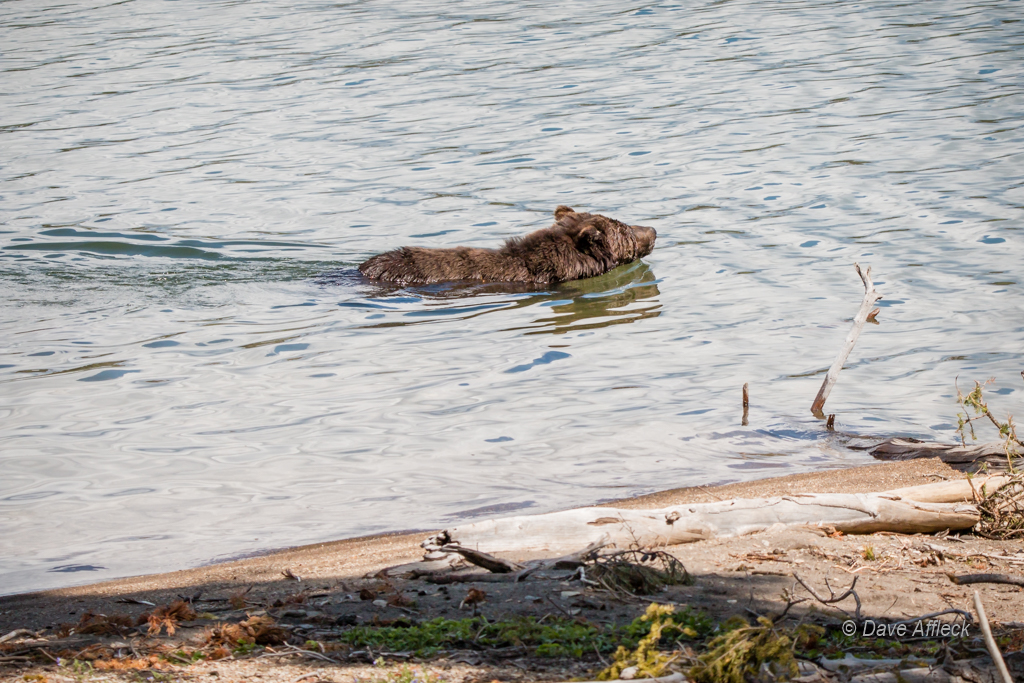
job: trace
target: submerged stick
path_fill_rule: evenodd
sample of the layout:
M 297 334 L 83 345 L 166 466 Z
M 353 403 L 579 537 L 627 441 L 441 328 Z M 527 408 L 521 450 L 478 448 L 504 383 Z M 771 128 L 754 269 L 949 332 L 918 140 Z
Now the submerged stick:
M 744 383 L 742 387 L 742 405 L 743 411 L 741 425 L 746 427 L 748 424 L 748 412 L 749 402 L 748 383 Z
M 864 272 L 856 262 L 855 267 L 865 287 L 865 293 L 859 310 L 854 320 L 854 324 L 833 364 L 828 371 L 821 387 L 811 407 L 811 412 L 818 417 L 823 417 L 822 408 L 832 388 L 838 379 L 838 375 L 851 352 L 867 320 L 878 313 L 878 309 L 872 310 L 875 302 L 883 297 L 875 289 L 870 277 L 871 270 L 869 265 Z

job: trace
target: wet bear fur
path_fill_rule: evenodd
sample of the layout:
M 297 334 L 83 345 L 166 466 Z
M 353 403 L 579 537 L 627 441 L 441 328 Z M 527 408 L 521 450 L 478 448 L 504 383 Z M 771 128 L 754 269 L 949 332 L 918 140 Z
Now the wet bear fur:
M 596 276 L 647 255 L 652 251 L 657 232 L 651 227 L 632 226 L 602 215 L 578 212 L 567 206 L 560 206 L 554 211 L 555 223 L 549 227 L 532 232 L 522 237 L 511 238 L 499 249 L 461 247 L 451 248 L 404 247 L 374 256 L 359 266 L 360 273 L 370 278 L 405 284 L 424 284 L 468 280 L 487 282 L 522 282 L 549 284 Z

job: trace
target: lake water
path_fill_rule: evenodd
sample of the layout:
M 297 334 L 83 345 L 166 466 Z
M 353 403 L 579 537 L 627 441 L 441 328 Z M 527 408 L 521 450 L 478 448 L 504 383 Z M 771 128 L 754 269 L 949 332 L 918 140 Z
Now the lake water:
M 38 2 L 0 4 L 0 340 L 0 594 L 186 567 L 267 549 L 518 512 L 540 512 L 674 487 L 747 479 L 870 462 L 810 414 L 810 404 L 864 293 L 853 262 L 872 265 L 883 312 L 861 337 L 826 406 L 843 433 L 955 439 L 955 386 L 995 377 L 987 392 L 994 410 L 1024 415 L 1024 135 L 1024 2 L 634 2 L 210 1 Z M 359 280 L 354 265 L 397 245 L 486 246 L 549 224 L 559 203 L 657 228 L 659 239 L 651 256 L 601 277 L 550 288 L 384 288 Z M 750 426 L 741 426 L 740 387 L 751 386 Z

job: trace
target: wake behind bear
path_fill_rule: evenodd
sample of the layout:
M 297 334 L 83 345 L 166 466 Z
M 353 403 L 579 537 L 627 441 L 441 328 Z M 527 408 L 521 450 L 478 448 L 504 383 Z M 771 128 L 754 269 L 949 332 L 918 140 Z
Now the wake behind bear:
M 603 215 L 578 212 L 567 206 L 560 206 L 554 212 L 555 222 L 552 226 L 532 232 L 523 237 L 510 238 L 498 249 L 461 247 L 451 248 L 404 247 L 374 256 L 359 266 L 359 271 L 366 277 L 405 284 L 426 284 L 454 281 L 474 280 L 484 282 L 522 282 L 549 284 L 597 276 L 647 255 L 652 252 L 657 232 L 650 227 L 628 225 Z

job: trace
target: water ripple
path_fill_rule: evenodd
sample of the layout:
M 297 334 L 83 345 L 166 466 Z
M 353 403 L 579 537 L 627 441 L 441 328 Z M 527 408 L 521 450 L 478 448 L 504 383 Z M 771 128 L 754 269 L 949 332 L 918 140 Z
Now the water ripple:
M 862 295 L 852 262 L 871 263 L 883 295 L 880 325 L 866 330 L 828 403 L 844 433 L 952 438 L 954 379 L 988 379 L 994 408 L 1020 414 L 1024 393 L 1019 377 L 1024 331 L 1020 261 L 1024 258 L 1021 52 L 1024 36 L 1016 1 L 839 4 L 820 0 L 672 4 L 468 2 L 441 8 L 414 0 L 329 3 L 227 0 L 198 4 L 143 2 L 103 4 L 4 3 L 0 9 L 4 165 L 0 171 L 0 337 L 0 520 L 0 594 L 188 566 L 265 549 L 403 528 L 530 508 L 539 511 L 659 489 L 865 462 L 809 415 L 808 406 Z M 659 244 L 650 257 L 597 278 L 550 287 L 500 284 L 405 287 L 368 283 L 353 267 L 370 255 L 402 245 L 487 247 L 546 224 L 561 203 L 657 227 Z M 751 383 L 750 427 L 740 426 L 739 386 Z

